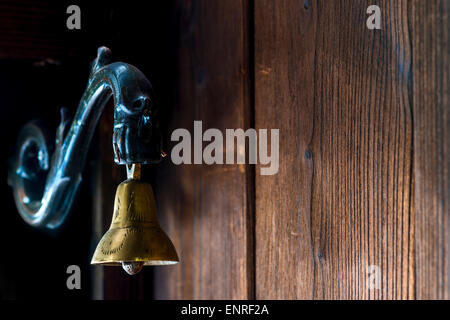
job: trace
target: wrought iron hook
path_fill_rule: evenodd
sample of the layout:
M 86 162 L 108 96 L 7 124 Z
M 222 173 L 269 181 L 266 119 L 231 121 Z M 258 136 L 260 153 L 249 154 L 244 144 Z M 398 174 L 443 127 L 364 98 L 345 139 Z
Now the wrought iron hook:
M 159 130 L 156 106 L 151 85 L 143 73 L 133 66 L 122 62 L 111 63 L 111 51 L 105 47 L 100 47 L 96 58 L 92 64 L 90 78 L 71 125 L 66 111 L 61 110 L 61 122 L 58 128 L 55 143 L 53 143 L 40 123 L 36 121 L 28 122 L 20 132 L 16 152 L 8 172 L 8 182 L 12 188 L 17 208 L 24 221 L 33 226 L 54 229 L 63 223 L 72 205 L 81 180 L 81 173 L 84 167 L 89 146 L 97 124 L 104 107 L 111 97 L 114 99 L 114 115 L 113 146 L 115 163 L 123 165 L 158 163 L 161 159 L 161 135 Z M 56 145 L 52 155 L 52 145 Z

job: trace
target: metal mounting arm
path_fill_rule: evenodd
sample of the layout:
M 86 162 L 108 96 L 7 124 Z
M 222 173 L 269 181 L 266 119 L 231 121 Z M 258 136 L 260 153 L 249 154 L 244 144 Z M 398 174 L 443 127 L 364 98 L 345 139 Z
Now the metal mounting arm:
M 138 69 L 131 65 L 119 62 L 110 63 L 111 52 L 107 47 L 99 47 L 97 57 L 93 63 L 89 81 L 71 125 L 65 110 L 61 111 L 61 123 L 58 127 L 54 149 L 46 131 L 38 121 L 28 122 L 20 132 L 15 155 L 10 164 L 8 182 L 12 187 L 17 208 L 20 214 L 27 223 L 37 227 L 56 228 L 62 224 L 71 207 L 79 185 L 88 150 L 94 131 L 104 107 L 110 98 L 114 98 L 114 119 L 113 144 L 115 163 L 120 164 L 143 164 L 156 163 L 161 160 L 161 137 L 157 120 L 157 111 L 150 82 Z

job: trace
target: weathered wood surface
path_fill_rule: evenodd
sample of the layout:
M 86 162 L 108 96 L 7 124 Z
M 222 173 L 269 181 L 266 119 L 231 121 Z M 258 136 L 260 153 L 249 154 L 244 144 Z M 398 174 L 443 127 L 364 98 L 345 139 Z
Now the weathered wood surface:
M 172 239 L 180 257 L 182 264 L 155 269 L 155 297 L 159 299 L 242 299 L 253 298 L 253 225 L 251 168 L 243 165 L 186 165 L 176 166 L 167 158 L 164 163 L 158 166 L 158 178 L 155 185 L 156 198 L 162 227 Z M 193 133 L 193 120 L 203 120 L 203 130 L 210 128 L 247 128 L 251 126 L 250 101 L 249 40 L 248 1 L 231 1 L 179 1 L 178 20 L 180 24 L 176 97 L 177 101 L 171 111 L 169 134 L 176 128 L 186 128 Z M 172 149 L 174 143 L 169 143 L 168 151 Z
M 413 76 L 411 96 L 413 101 L 414 127 L 414 155 L 416 236 L 416 295 L 418 299 L 450 299 L 450 153 L 450 2 L 445 0 L 437 1 L 422 1 L 418 0 L 409 2 L 409 16 L 413 51 L 412 54 Z
M 264 299 L 371 299 L 414 298 L 414 221 L 412 200 L 413 130 L 412 103 L 410 94 L 411 48 L 406 1 L 377 1 L 383 12 L 382 31 L 370 31 L 366 27 L 368 1 L 267 1 L 255 1 L 255 120 L 257 128 L 280 128 L 280 169 L 278 175 L 271 177 L 256 176 L 256 298 Z M 369 290 L 367 268 L 372 265 L 379 266 L 381 273 L 381 289 Z

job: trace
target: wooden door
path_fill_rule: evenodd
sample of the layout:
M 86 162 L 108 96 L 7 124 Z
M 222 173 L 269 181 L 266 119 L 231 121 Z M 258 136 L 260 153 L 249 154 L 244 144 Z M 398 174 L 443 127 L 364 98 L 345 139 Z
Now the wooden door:
M 99 45 L 110 46 L 115 59 L 135 64 L 151 81 L 159 100 L 165 150 L 169 155 L 173 147 L 171 132 L 181 127 L 193 132 L 194 120 L 202 121 L 203 129 L 279 129 L 279 171 L 273 176 L 261 176 L 262 165 L 174 165 L 169 156 L 159 165 L 145 167 L 144 178 L 154 186 L 161 225 L 173 241 L 181 260 L 180 265 L 148 268 L 136 277 L 129 277 L 119 268 L 89 266 L 92 251 L 110 223 L 115 187 L 125 178 L 124 168 L 114 165 L 111 146 L 112 112 L 110 105 L 102 117 L 83 176 L 84 182 L 71 219 L 57 235 L 30 231 L 17 214 L 9 187 L 4 184 L 6 228 L 1 236 L 4 251 L 13 259 L 25 251 L 41 262 L 35 271 L 42 275 L 36 278 L 25 264 L 0 263 L 1 297 L 11 298 L 36 296 L 36 292 L 47 297 L 118 299 L 450 299 L 450 100 L 450 2 L 446 0 L 333 0 L 191 0 L 82 3 L 82 30 L 68 30 L 65 24 L 67 0 L 53 6 L 48 0 L 0 3 L 0 60 L 4 76 L 1 81 L 7 122 L 1 129 L 7 145 L 2 150 L 5 168 L 19 128 L 31 118 L 42 117 L 58 122 L 58 109 L 64 105 L 74 113 L 88 77 L 89 66 Z M 73 263 L 82 266 L 83 288 L 79 293 L 66 291 L 66 268 Z M 367 8 L 374 4 L 381 8 L 381 30 L 367 29 Z M 20 239 L 11 247 L 9 239 Z

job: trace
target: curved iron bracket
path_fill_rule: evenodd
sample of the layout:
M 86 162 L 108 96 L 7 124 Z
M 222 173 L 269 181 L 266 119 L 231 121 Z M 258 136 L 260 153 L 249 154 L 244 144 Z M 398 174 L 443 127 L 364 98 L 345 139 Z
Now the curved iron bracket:
M 105 47 L 99 47 L 97 56 L 92 65 L 87 87 L 81 99 L 72 123 L 68 117 L 65 109 L 61 109 L 61 122 L 57 130 L 54 152 L 49 136 L 38 121 L 32 121 L 26 124 L 20 132 L 15 155 L 11 162 L 8 174 L 8 182 L 12 188 L 18 212 L 27 223 L 33 226 L 55 229 L 63 223 L 71 207 L 79 185 L 89 146 L 97 124 L 104 107 L 111 97 L 114 99 L 114 116 L 113 145 L 115 162 L 122 165 L 158 163 L 161 159 L 161 135 L 159 129 L 156 105 L 151 84 L 141 71 L 131 65 L 121 62 L 111 63 L 111 51 Z

